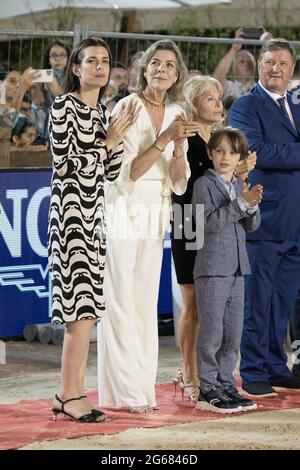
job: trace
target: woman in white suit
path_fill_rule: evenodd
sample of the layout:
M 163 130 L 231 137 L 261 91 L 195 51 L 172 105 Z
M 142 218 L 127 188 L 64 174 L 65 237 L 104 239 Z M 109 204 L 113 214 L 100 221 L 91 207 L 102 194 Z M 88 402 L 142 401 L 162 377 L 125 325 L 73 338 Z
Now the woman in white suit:
M 151 45 L 141 58 L 136 93 L 120 101 L 114 109 L 114 113 L 133 96 L 139 103 L 141 109 L 138 118 L 124 138 L 124 159 L 120 177 L 109 189 L 107 202 L 108 220 L 107 260 L 104 290 L 107 308 L 107 314 L 99 326 L 99 401 L 104 407 L 125 408 L 132 412 L 144 412 L 157 408 L 155 393 L 158 351 L 157 305 L 163 249 L 163 237 L 170 220 L 171 192 L 181 194 L 185 192 L 190 171 L 186 157 L 187 137 L 194 135 L 198 125 L 186 119 L 181 107 L 176 103 L 180 97 L 186 74 L 186 69 L 180 51 L 172 41 L 162 40 Z

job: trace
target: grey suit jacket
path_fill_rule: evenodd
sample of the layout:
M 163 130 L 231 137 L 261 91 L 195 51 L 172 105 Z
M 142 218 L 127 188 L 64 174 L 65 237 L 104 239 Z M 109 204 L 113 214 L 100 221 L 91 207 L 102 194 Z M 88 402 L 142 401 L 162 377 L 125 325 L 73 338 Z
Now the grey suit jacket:
M 204 244 L 202 248 L 197 251 L 194 269 L 194 279 L 200 276 L 229 276 L 235 274 L 238 269 L 242 275 L 251 273 L 246 247 L 246 232 L 251 232 L 256 230 L 260 224 L 260 213 L 259 208 L 255 213 L 251 215 L 246 212 L 241 210 L 236 199 L 232 201 L 224 186 L 212 170 L 207 170 L 204 175 L 196 180 L 194 187 L 192 204 L 194 217 L 196 216 L 196 205 L 201 204 L 205 206 L 197 210 L 202 215 L 202 219 L 204 231 Z M 239 179 L 236 187 L 237 195 L 240 195 L 243 185 L 243 181 Z

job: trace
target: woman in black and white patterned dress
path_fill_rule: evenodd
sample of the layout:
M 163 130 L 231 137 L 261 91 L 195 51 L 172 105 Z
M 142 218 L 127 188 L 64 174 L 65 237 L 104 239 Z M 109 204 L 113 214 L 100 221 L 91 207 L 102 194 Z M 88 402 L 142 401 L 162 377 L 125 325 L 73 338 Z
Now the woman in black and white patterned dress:
M 80 422 L 95 422 L 104 421 L 106 417 L 101 411 L 93 409 L 92 405 L 84 395 L 84 377 L 92 326 L 100 319 L 105 309 L 102 290 L 106 248 L 104 232 L 105 220 L 104 179 L 112 181 L 119 175 L 123 152 L 121 142 L 126 131 L 133 121 L 134 110 L 132 104 L 122 109 L 116 118 L 111 119 L 108 111 L 98 103 L 105 90 L 109 77 L 111 58 L 109 49 L 105 42 L 97 38 L 88 38 L 80 43 L 72 53 L 67 69 L 66 94 L 56 98 L 50 113 L 49 135 L 53 157 L 53 173 L 48 235 L 49 247 L 49 268 L 52 280 L 52 321 L 57 324 L 66 324 L 66 329 L 62 357 L 62 377 L 60 394 L 55 396 L 53 403 L 53 414 L 63 413 Z

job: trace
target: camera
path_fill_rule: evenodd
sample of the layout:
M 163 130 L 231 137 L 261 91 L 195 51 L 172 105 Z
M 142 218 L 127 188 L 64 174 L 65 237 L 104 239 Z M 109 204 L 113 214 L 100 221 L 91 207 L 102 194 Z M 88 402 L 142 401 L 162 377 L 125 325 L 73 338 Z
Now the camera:
M 244 27 L 243 30 L 243 35 L 245 39 L 260 39 L 260 38 L 264 31 L 264 28 L 262 27 Z

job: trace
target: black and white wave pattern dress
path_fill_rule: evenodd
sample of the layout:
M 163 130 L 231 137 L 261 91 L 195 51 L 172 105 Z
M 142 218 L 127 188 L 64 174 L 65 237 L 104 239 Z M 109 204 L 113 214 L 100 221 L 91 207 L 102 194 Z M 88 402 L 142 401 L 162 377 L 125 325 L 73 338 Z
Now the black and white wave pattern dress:
M 49 122 L 49 133 L 51 149 L 53 156 L 53 171 L 48 233 L 49 269 L 52 281 L 52 322 L 60 324 L 76 320 L 101 318 L 105 308 L 102 290 L 106 248 L 105 231 L 105 215 L 104 180 L 114 181 L 120 173 L 123 151 L 122 144 L 110 151 L 101 142 L 106 136 L 110 113 L 100 105 L 98 109 L 91 108 L 72 95 L 68 94 L 56 98 L 51 108 Z

